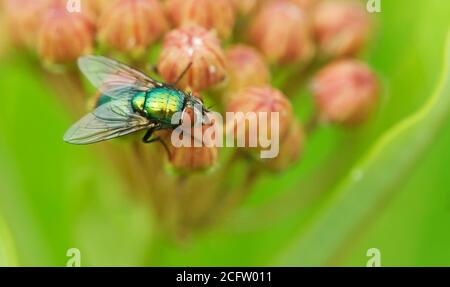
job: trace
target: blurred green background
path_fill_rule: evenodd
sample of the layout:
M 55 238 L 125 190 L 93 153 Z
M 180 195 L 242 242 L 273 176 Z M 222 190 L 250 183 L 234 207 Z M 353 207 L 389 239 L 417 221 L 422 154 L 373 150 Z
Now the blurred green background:
M 322 127 L 308 139 L 302 162 L 280 175 L 260 179 L 246 203 L 224 222 L 180 245 L 165 240 L 154 228 L 155 224 L 145 205 L 129 196 L 114 167 L 97 160 L 92 147 L 75 147 L 63 143 L 62 136 L 73 120 L 58 97 L 45 81 L 37 64 L 16 51 L 0 52 L 0 266 L 65 266 L 68 259 L 65 252 L 73 246 L 81 251 L 81 264 L 85 266 L 162 265 L 239 265 L 338 265 L 365 266 L 368 259 L 366 253 L 369 248 L 379 248 L 382 266 L 423 266 L 450 265 L 450 122 L 449 63 L 445 56 L 447 35 L 449 31 L 450 2 L 443 0 L 381 0 L 382 12 L 376 15 L 378 27 L 371 45 L 364 57 L 381 77 L 383 92 L 381 104 L 375 117 L 364 126 L 350 132 L 334 127 Z M 300 115 L 309 97 L 299 96 L 292 100 Z

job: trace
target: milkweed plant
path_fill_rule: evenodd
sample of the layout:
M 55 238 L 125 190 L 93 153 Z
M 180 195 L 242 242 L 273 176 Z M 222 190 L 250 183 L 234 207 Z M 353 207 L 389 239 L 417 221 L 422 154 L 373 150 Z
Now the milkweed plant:
M 106 161 L 119 172 L 131 194 L 147 202 L 163 233 L 178 240 L 186 239 L 195 232 L 221 222 L 253 192 L 255 183 L 259 178 L 274 176 L 302 163 L 301 158 L 309 136 L 325 125 L 334 125 L 341 129 L 351 129 L 363 126 L 377 106 L 380 88 L 376 73 L 359 58 L 374 31 L 374 18 L 368 11 L 364 1 L 352 0 L 86 0 L 78 1 L 56 0 L 3 0 L 3 5 L 12 43 L 40 60 L 44 75 L 74 120 L 98 107 L 104 96 L 87 82 L 77 67 L 77 59 L 87 55 L 97 55 L 115 59 L 164 83 L 174 83 L 179 78 L 177 89 L 189 91 L 210 109 L 224 116 L 227 112 L 258 113 L 278 113 L 279 152 L 276 157 L 263 159 L 258 156 L 262 146 L 231 148 L 204 145 L 196 146 L 173 146 L 170 141 L 171 131 L 162 129 L 155 133 L 166 143 L 168 151 L 160 144 L 143 144 L 141 132 L 93 146 L 97 156 Z M 308 113 L 299 113 L 291 102 L 303 103 L 303 97 L 310 97 L 313 104 Z M 248 124 L 244 121 L 224 122 L 225 131 L 235 130 Z M 309 96 L 298 92 L 306 87 Z

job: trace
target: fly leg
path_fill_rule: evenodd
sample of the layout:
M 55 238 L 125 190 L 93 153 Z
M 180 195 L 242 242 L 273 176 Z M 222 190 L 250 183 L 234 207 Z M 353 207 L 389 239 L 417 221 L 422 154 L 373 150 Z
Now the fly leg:
M 169 83 L 169 86 L 176 87 L 179 83 L 184 77 L 192 66 L 192 62 L 191 61 L 173 83 Z M 156 75 L 161 76 L 161 74 L 160 74 L 157 66 L 152 64 L 148 64 L 150 65 L 147 65 L 147 69 Z
M 153 127 L 148 129 L 142 140 L 145 144 L 156 142 L 160 142 L 163 146 L 166 151 L 169 158 L 169 159 L 171 158 L 171 154 L 169 149 L 166 143 L 159 137 L 153 137 L 152 139 L 153 132 L 161 128 L 160 127 L 159 125 Z

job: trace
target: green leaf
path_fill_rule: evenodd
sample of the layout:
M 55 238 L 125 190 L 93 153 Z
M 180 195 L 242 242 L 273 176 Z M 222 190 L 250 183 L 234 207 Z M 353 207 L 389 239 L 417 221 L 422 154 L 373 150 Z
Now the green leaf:
M 5 222 L 4 222 L 2 217 L 0 217 L 0 266 L 17 266 L 16 254 L 15 253 L 15 248 L 11 234 Z
M 354 167 L 329 198 L 323 204 L 316 213 L 316 217 L 292 245 L 275 262 L 282 265 L 328 265 L 342 249 L 346 242 L 359 228 L 364 227 L 364 223 L 383 201 L 394 193 L 412 170 L 416 166 L 442 126 L 448 118 L 450 107 L 450 78 L 449 74 L 450 58 L 450 33 L 448 33 L 446 44 L 442 71 L 439 83 L 435 91 L 426 104 L 415 113 L 405 119 L 386 132 L 374 145 L 366 156 L 358 163 Z

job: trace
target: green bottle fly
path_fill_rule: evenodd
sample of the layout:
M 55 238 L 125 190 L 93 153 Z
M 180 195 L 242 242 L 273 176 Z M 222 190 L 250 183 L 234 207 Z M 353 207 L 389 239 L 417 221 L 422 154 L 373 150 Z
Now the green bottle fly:
M 166 87 L 160 87 L 158 88 L 154 88 L 147 91 L 138 92 L 132 99 L 131 101 L 134 111 L 146 116 L 150 120 L 154 120 L 159 121 L 164 124 L 170 124 L 173 115 L 178 112 L 182 112 L 184 108 L 186 98 L 184 92 Z
M 91 82 L 95 86 L 99 89 L 102 94 L 97 101 L 96 109 L 82 118 L 67 131 L 64 137 L 65 142 L 76 144 L 88 144 L 107 140 L 143 130 L 147 130 L 143 140 L 146 144 L 160 139 L 151 137 L 154 131 L 165 129 L 173 129 L 181 124 L 181 117 L 176 121 L 171 121 L 175 114 L 184 112 L 188 107 L 204 115 L 207 111 L 200 100 L 193 96 L 191 92 L 187 92 L 176 89 L 174 85 L 159 82 L 132 68 L 116 61 L 100 56 L 86 56 L 79 58 L 78 63 L 80 69 Z

